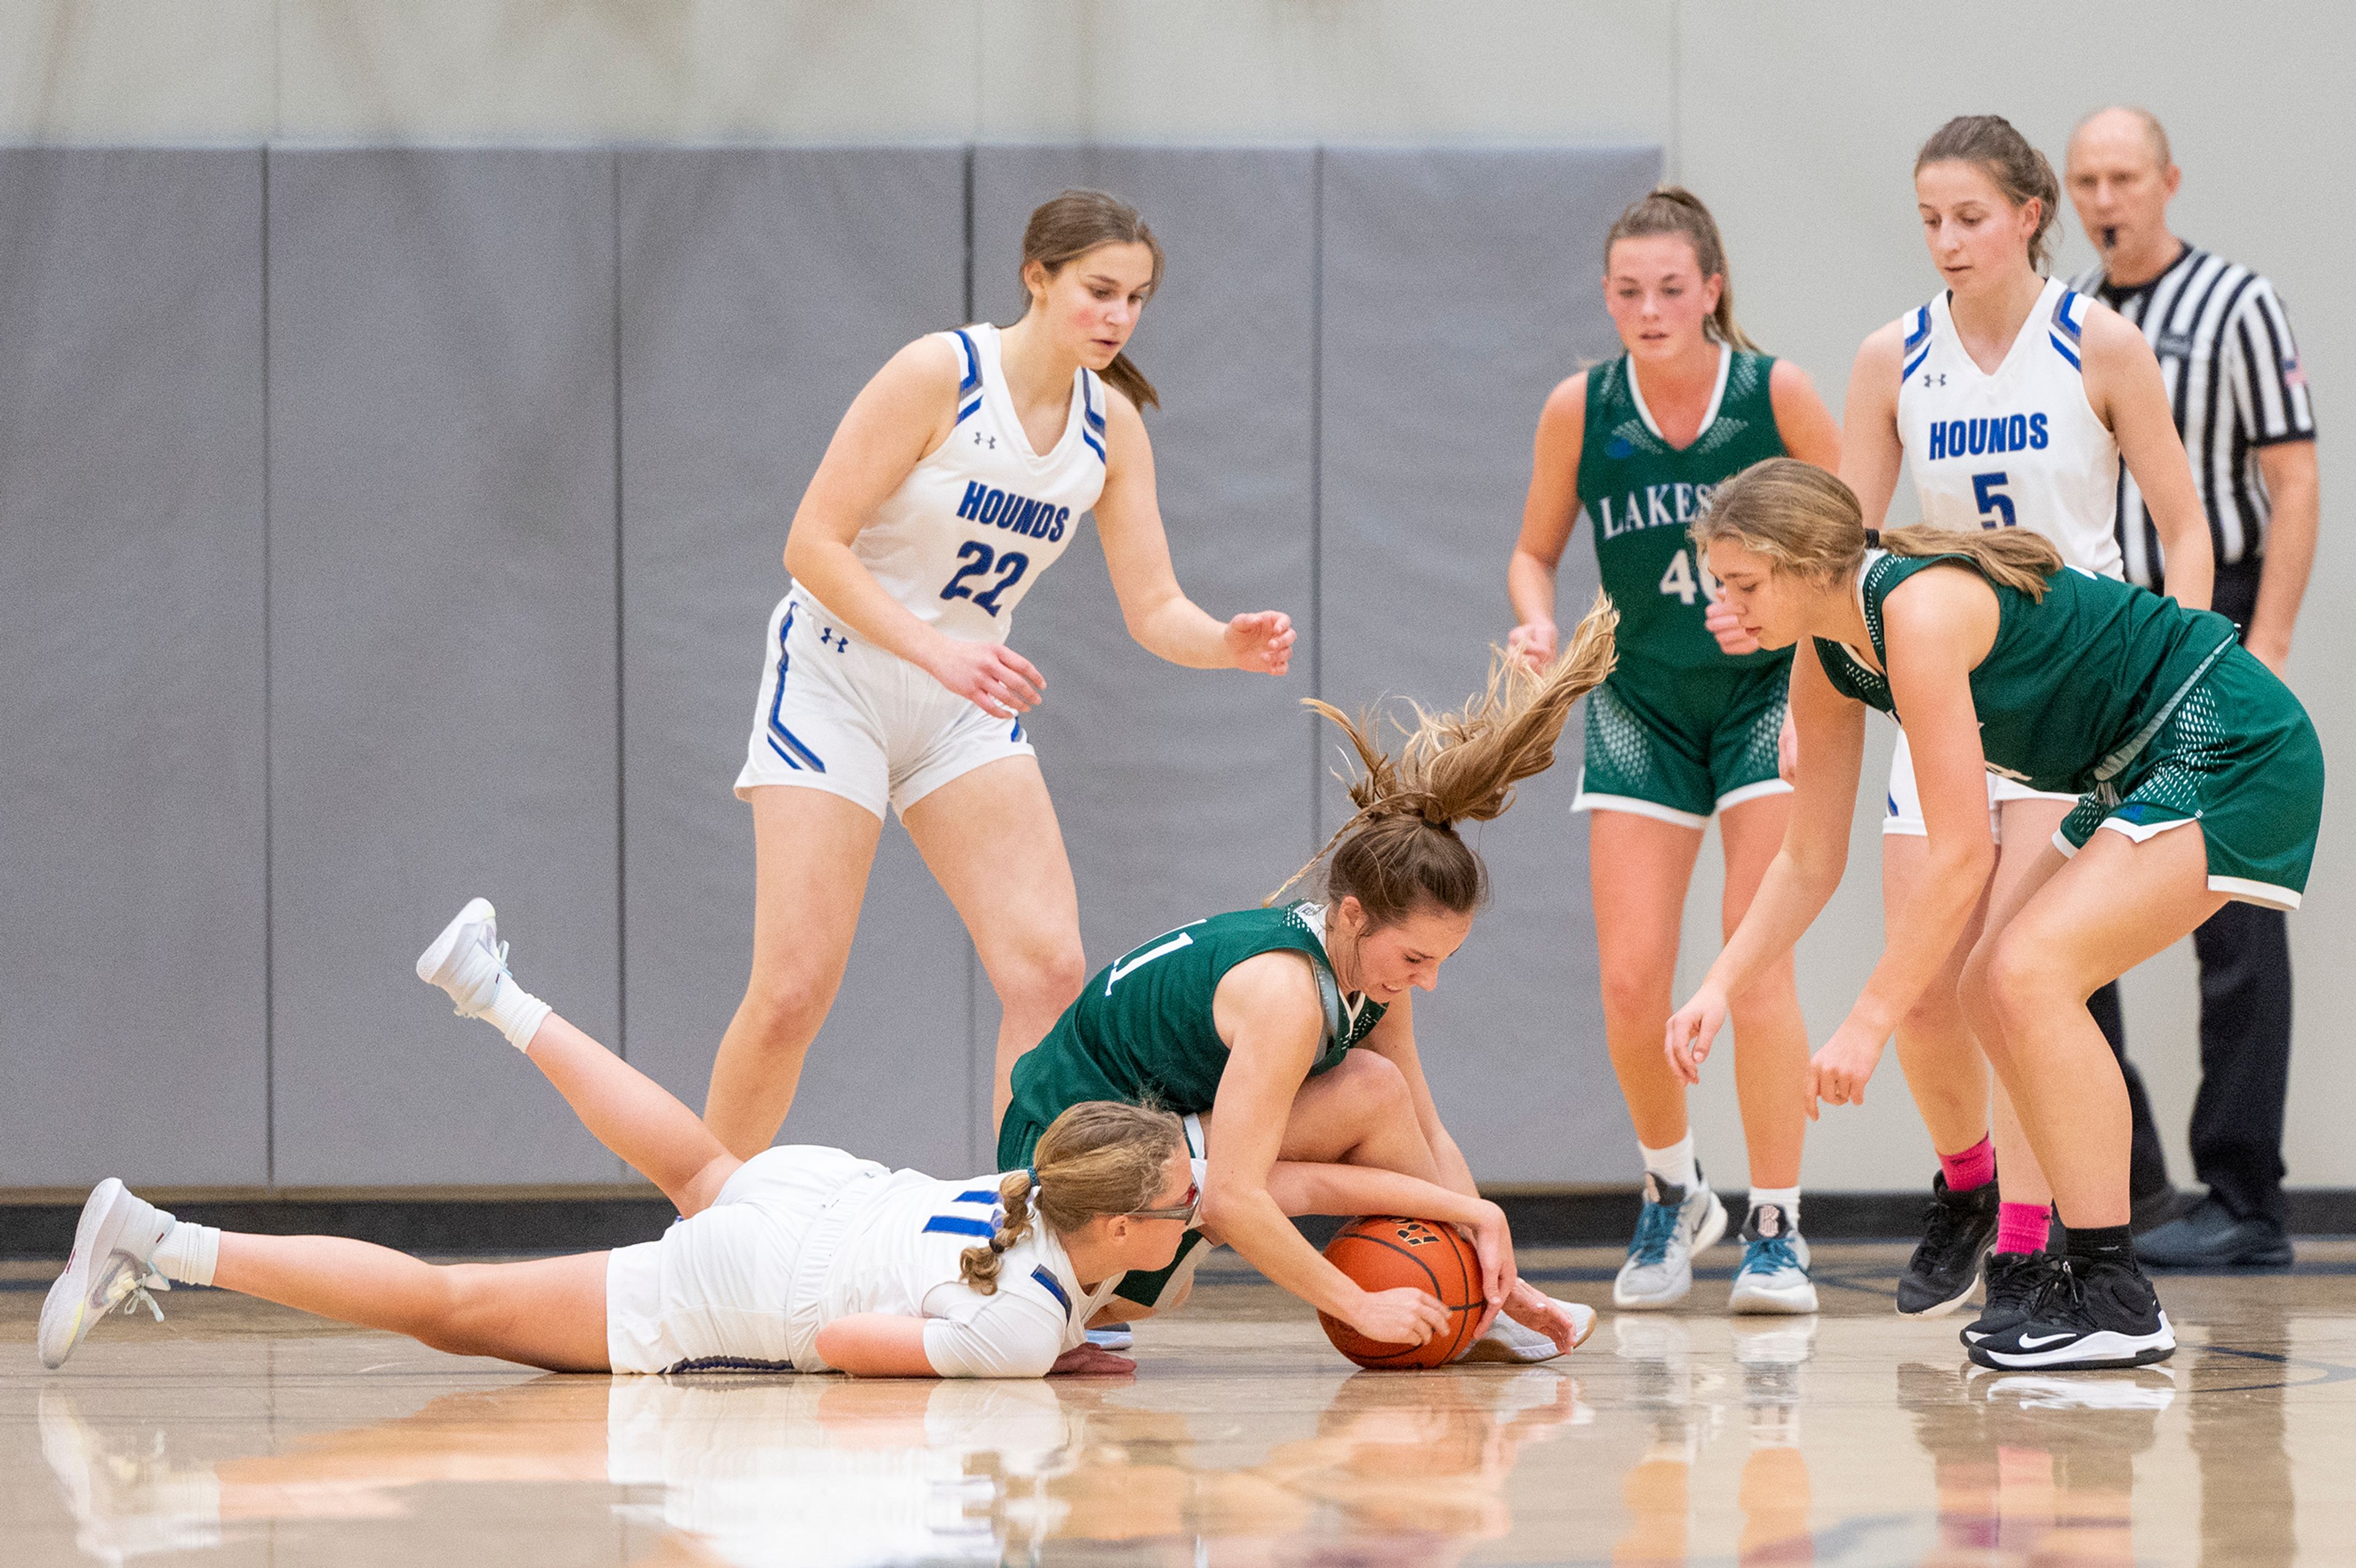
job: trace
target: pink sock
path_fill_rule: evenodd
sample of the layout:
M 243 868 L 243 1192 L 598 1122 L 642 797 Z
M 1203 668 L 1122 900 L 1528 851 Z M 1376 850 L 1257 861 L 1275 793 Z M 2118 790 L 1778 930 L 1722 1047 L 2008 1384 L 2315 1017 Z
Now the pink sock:
M 2048 1243 L 2051 1215 L 2049 1205 L 2000 1202 L 1998 1236 L 1995 1250 L 1997 1253 L 2023 1253 L 2042 1252 Z
M 1938 1156 L 1949 1192 L 1961 1193 L 1974 1190 L 1994 1179 L 1996 1172 L 1995 1155 L 1991 1137 L 1986 1136 L 1975 1145 L 1956 1154 Z

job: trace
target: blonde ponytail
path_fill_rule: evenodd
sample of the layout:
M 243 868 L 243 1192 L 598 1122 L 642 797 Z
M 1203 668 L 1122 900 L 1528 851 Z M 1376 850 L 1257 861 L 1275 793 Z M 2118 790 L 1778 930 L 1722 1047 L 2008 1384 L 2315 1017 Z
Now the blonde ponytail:
M 1057 1234 L 1069 1234 L 1098 1217 L 1128 1213 L 1151 1206 L 1164 1181 L 1169 1159 L 1185 1146 L 1183 1126 L 1177 1116 L 1156 1106 L 1099 1101 L 1076 1104 L 1060 1114 L 1037 1141 L 1031 1169 L 1004 1173 L 998 1187 L 1002 1213 L 990 1240 L 961 1253 L 960 1278 L 985 1296 L 996 1293 L 1004 1253 L 1028 1235 L 1034 1222 L 1044 1222 Z
M 2040 601 L 2051 576 L 2063 566 L 2062 555 L 2051 540 L 2031 529 L 1950 530 L 1918 525 L 1869 536 L 1854 494 L 1837 476 L 1812 464 L 1783 457 L 1762 460 L 1718 485 L 1690 531 L 1697 550 L 1705 553 L 1714 539 L 1730 539 L 1774 562 L 1778 569 L 1822 581 L 1856 573 L 1871 546 L 1905 557 L 1952 555 L 1967 557 L 1988 580 Z
M 1428 903 L 1462 914 L 1476 909 L 1487 895 L 1486 868 L 1455 831 L 1456 822 L 1493 820 L 1510 807 L 1515 784 L 1547 768 L 1572 704 L 1604 680 L 1615 663 L 1616 610 L 1601 592 L 1561 656 L 1543 674 L 1494 651 L 1485 689 L 1457 712 L 1434 714 L 1416 705 L 1418 723 L 1393 758 L 1379 747 L 1373 716 L 1352 717 L 1314 698 L 1302 701 L 1340 728 L 1365 770 L 1348 788 L 1359 809 L 1316 855 L 1266 901 L 1272 903 L 1329 856 L 1328 893 L 1358 898 L 1374 930 L 1397 923 Z

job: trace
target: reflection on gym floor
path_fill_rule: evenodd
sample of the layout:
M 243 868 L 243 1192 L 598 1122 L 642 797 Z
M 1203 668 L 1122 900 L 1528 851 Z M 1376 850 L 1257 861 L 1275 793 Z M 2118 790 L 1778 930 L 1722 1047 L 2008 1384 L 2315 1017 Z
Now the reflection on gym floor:
M 980 1384 L 723 1375 L 672 1379 L 540 1378 L 316 1324 L 230 1296 L 191 1292 L 165 1329 L 99 1333 L 68 1375 L 38 1374 L 27 1349 L 0 1369 L 0 1530 L 9 1563 L 411 1561 L 880 1568 L 892 1563 L 1416 1564 L 1479 1563 L 2035 1564 L 2070 1563 L 2277 1564 L 2334 1559 L 2356 1511 L 2340 1477 L 2356 1413 L 2356 1315 L 2332 1307 L 2356 1293 L 2338 1277 L 2190 1282 L 2172 1296 L 2213 1299 L 2169 1366 L 2085 1377 L 1974 1370 L 1953 1349 L 1954 1322 L 1907 1323 L 1861 1287 L 1820 1317 L 1734 1320 L 1695 1313 L 1617 1316 L 1566 1363 L 1411 1374 L 1352 1373 L 1267 1287 L 1214 1278 L 1188 1314 L 1142 1333 L 1139 1377 Z M 29 1338 L 23 1294 L 0 1296 L 0 1335 Z

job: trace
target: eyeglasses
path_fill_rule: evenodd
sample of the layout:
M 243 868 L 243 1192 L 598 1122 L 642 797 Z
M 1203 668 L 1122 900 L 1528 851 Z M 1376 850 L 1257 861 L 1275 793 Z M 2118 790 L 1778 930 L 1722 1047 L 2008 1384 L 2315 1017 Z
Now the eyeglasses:
M 1196 1219 L 1200 1205 L 1199 1187 L 1190 1182 L 1183 1205 L 1126 1211 L 1130 1217 L 1161 1220 L 1183 1221 L 1191 1227 Z

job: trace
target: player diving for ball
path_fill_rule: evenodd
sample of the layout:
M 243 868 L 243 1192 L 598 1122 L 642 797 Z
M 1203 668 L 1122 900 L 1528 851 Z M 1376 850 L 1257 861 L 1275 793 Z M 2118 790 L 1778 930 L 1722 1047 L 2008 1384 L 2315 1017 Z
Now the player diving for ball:
M 1213 915 L 1151 939 L 1098 973 L 1016 1069 L 999 1147 L 1000 1164 L 1019 1169 L 1055 1118 L 1074 1104 L 1099 1100 L 1152 1102 L 1182 1115 L 1202 1165 L 1202 1214 L 1168 1268 L 1127 1274 L 1110 1307 L 1133 1318 L 1183 1303 L 1206 1241 L 1231 1245 L 1271 1281 L 1377 1342 L 1419 1344 L 1447 1325 L 1437 1299 L 1420 1291 L 1365 1292 L 1303 1240 L 1288 1215 L 1392 1214 L 1460 1225 L 1473 1236 L 1491 1311 L 1467 1354 L 1476 1360 L 1538 1360 L 1570 1350 L 1593 1327 L 1593 1309 L 1551 1300 L 1517 1278 L 1503 1211 L 1479 1197 L 1465 1158 L 1441 1122 L 1419 1061 L 1410 997 L 1464 942 L 1487 890 L 1485 867 L 1454 826 L 1502 815 L 1516 782 L 1545 770 L 1569 709 L 1611 670 L 1617 615 L 1601 597 L 1559 658 L 1540 674 L 1517 658 L 1494 664 L 1488 690 L 1457 714 L 1426 714 L 1395 757 L 1383 752 L 1368 727 L 1320 702 L 1310 704 L 1343 729 L 1366 769 L 1350 791 L 1360 810 L 1328 842 L 1325 899 Z
M 1168 1265 L 1196 1211 L 1194 1177 L 1180 1121 L 1168 1112 L 1119 1102 L 1073 1105 L 1048 1128 L 1018 1170 L 958 1181 L 894 1169 L 831 1147 L 785 1145 L 740 1161 L 689 1108 L 515 983 L 489 902 L 475 899 L 418 958 L 419 976 L 450 994 L 461 1015 L 489 1020 L 543 1072 L 602 1143 L 655 1183 L 683 1216 L 656 1243 L 528 1262 L 436 1266 L 382 1246 L 340 1237 L 248 1235 L 177 1221 L 108 1179 L 86 1200 L 70 1262 L 46 1298 L 37 1338 L 42 1363 L 57 1368 L 112 1307 L 159 1309 L 148 1292 L 176 1283 L 214 1285 L 364 1327 L 402 1333 L 453 1354 L 493 1356 L 559 1371 L 832 1371 L 879 1376 L 1015 1377 L 1130 1370 L 1134 1363 L 1086 1342 L 1086 1326 L 1126 1271 Z
M 1673 1066 L 1690 1083 L 1744 984 L 1795 944 L 1844 873 L 1869 706 L 1901 719 L 1911 744 L 1932 869 L 1892 913 L 1885 952 L 1848 1017 L 1811 1061 L 1810 1102 L 1857 1103 L 1892 1030 L 1933 980 L 1973 915 L 1994 862 L 1985 773 L 2082 797 L 2028 869 L 1990 900 L 1959 988 L 1968 1022 L 2010 1097 L 2070 1235 L 2066 1257 L 2028 1254 L 2037 1278 L 2013 1311 L 1988 1309 L 1965 1335 L 1972 1360 L 1996 1367 L 2071 1369 L 2141 1364 L 2171 1355 L 2175 1335 L 2129 1245 L 2129 1111 L 2120 1069 L 2084 1003 L 2097 987 L 2184 937 L 2233 899 L 2296 908 L 2310 869 L 2321 812 L 2324 761 L 2314 728 L 2295 696 L 2239 642 L 2230 621 L 2065 563 L 2054 543 L 2028 528 L 1868 530 L 1851 489 L 1818 468 L 1772 458 L 1720 486 L 1693 531 L 1742 622 L 1767 646 L 1796 646 L 1791 697 L 1804 759 L 1790 829 L 1751 910 L 1693 997 L 1671 1019 L 1665 1045 Z

